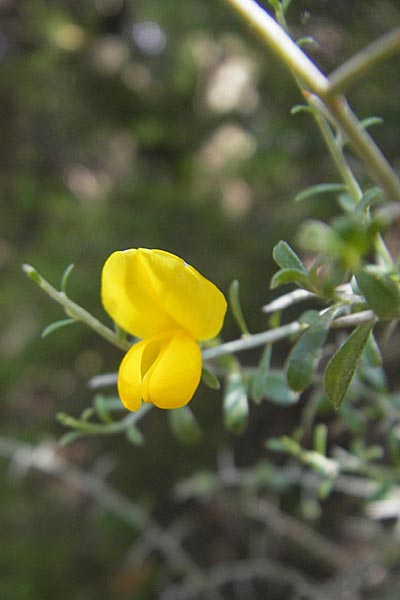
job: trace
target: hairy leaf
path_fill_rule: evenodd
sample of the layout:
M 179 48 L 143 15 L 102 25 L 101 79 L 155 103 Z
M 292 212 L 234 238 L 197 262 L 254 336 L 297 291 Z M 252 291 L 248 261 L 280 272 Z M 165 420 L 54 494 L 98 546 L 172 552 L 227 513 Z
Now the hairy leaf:
M 287 242 L 280 240 L 273 249 L 273 257 L 276 263 L 283 269 L 292 269 L 297 270 L 307 275 L 307 271 L 302 261 L 295 252 L 290 246 Z
M 374 324 L 371 321 L 360 325 L 353 331 L 341 347 L 338 349 L 329 362 L 324 375 L 324 386 L 328 398 L 336 408 L 340 407 L 344 399 L 366 345 Z
M 239 433 L 245 429 L 248 421 L 249 410 L 247 394 L 241 374 L 239 371 L 234 371 L 228 375 L 225 388 L 223 402 L 223 420 L 226 428 L 236 433 Z
M 356 275 L 357 284 L 372 310 L 376 313 L 377 316 L 383 319 L 390 319 L 398 317 L 400 313 L 400 292 L 399 285 L 392 280 L 388 275 L 370 272 L 365 269 L 359 271 Z
M 312 323 L 304 332 L 292 349 L 289 355 L 287 365 L 287 377 L 290 388 L 296 391 L 302 391 L 310 384 L 315 370 L 321 357 L 323 347 L 325 343 L 330 327 L 332 321 L 337 311 L 336 306 L 326 311 L 316 319 Z

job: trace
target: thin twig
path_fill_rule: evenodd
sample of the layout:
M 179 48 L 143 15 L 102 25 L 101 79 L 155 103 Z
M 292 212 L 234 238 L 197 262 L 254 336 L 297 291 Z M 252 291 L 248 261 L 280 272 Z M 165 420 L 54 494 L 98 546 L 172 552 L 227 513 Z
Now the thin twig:
M 40 275 L 36 269 L 30 265 L 25 264 L 21 267 L 31 280 L 32 280 L 54 300 L 63 307 L 67 315 L 72 318 L 85 324 L 95 331 L 102 337 L 115 346 L 123 350 L 127 350 L 132 346 L 129 342 L 120 338 L 116 333 L 104 325 L 83 308 L 74 302 L 63 292 L 59 291 Z
M 309 325 L 295 321 L 288 324 L 266 331 L 236 340 L 222 344 L 213 348 L 205 349 L 202 354 L 204 360 L 209 360 L 223 355 L 251 349 L 269 343 L 273 343 L 299 333 L 306 329 Z M 351 327 L 377 319 L 372 310 L 366 310 L 358 313 L 351 314 L 338 318 L 332 322 L 331 328 Z
M 397 52 L 400 52 L 400 27 L 386 34 L 363 49 L 334 71 L 329 76 L 329 82 L 328 95 L 333 95 L 343 92 L 347 89 L 380 63 L 388 59 Z
M 315 294 L 306 290 L 302 289 L 296 289 L 288 293 L 278 297 L 262 307 L 262 311 L 267 314 L 282 310 L 297 303 L 307 299 L 315 298 Z

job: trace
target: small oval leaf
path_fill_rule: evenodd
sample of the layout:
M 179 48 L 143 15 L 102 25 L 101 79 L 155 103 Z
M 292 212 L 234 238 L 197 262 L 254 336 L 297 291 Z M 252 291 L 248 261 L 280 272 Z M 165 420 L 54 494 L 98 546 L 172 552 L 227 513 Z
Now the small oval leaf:
M 373 322 L 369 322 L 360 325 L 352 332 L 342 346 L 336 352 L 330 360 L 327 366 L 324 376 L 324 386 L 328 398 L 333 404 L 335 408 L 339 408 L 343 401 L 366 345 L 374 324 Z
M 226 385 L 224 393 L 223 406 L 223 420 L 226 428 L 236 433 L 242 432 L 246 427 L 248 420 L 249 410 L 247 394 L 241 374 L 239 371 L 234 371 L 229 374 L 226 381 Z
M 270 288 L 273 289 L 282 285 L 289 283 L 293 283 L 307 289 L 309 284 L 308 275 L 301 271 L 294 269 L 285 268 L 279 270 L 272 278 L 270 284 Z
M 210 389 L 219 390 L 221 386 L 219 381 L 217 377 L 213 372 L 208 369 L 203 365 L 202 372 L 202 382 L 210 388 Z
M 170 426 L 174 434 L 179 441 L 187 445 L 197 444 L 202 439 L 202 431 L 199 424 L 190 408 L 187 406 L 183 406 L 183 407 L 169 411 L 168 414 Z
M 337 311 L 336 307 L 327 310 L 311 323 L 293 347 L 289 355 L 287 365 L 287 380 L 292 390 L 297 391 L 302 391 L 311 383 L 314 372 L 321 357 L 323 347 L 325 343 L 330 327 L 332 321 Z
M 281 240 L 273 249 L 273 257 L 276 263 L 283 269 L 294 269 L 307 274 L 307 271 L 302 261 L 290 246 L 287 242 Z
M 130 443 L 134 445 L 139 446 L 144 444 L 144 438 L 142 434 L 136 426 L 132 425 L 132 426 L 128 427 L 125 432 L 126 438 Z
M 264 398 L 267 400 L 279 405 L 285 406 L 289 406 L 297 403 L 299 399 L 299 394 L 290 389 L 287 383 L 287 380 L 284 372 L 276 369 L 271 369 L 266 378 Z
M 272 347 L 270 344 L 265 347 L 258 366 L 258 369 L 253 379 L 251 387 L 251 396 L 255 403 L 259 403 L 264 397 L 266 392 L 267 386 L 267 380 L 269 372 L 271 356 L 272 352 Z
M 358 272 L 356 276 L 357 283 L 362 293 L 365 297 L 371 309 L 375 312 L 377 316 L 383 319 L 387 319 L 398 318 L 400 313 L 400 292 L 399 285 L 390 279 L 388 275 L 373 273 L 364 269 Z

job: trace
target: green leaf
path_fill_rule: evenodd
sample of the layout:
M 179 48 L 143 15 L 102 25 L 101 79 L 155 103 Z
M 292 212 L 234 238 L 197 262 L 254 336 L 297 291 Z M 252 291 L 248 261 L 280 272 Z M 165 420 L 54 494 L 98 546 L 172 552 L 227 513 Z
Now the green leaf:
M 314 185 L 307 188 L 295 196 L 295 202 L 300 202 L 313 197 L 323 194 L 341 191 L 345 191 L 346 187 L 342 184 L 332 183 L 323 183 L 321 184 Z
M 379 347 L 373 334 L 371 334 L 367 342 L 364 353 L 364 358 L 368 366 L 377 368 L 382 366 L 383 361 L 381 353 Z
M 245 386 L 240 372 L 235 370 L 228 375 L 227 377 L 223 400 L 223 421 L 226 428 L 236 433 L 239 433 L 243 431 L 247 425 L 249 412 L 248 400 Z
M 324 376 L 324 386 L 328 398 L 333 404 L 335 408 L 340 408 L 353 377 L 373 327 L 374 323 L 370 322 L 359 325 L 349 336 L 342 346 L 336 352 L 330 360 L 327 366 Z
M 335 257 L 342 257 L 346 255 L 346 251 L 348 251 L 348 247 L 338 234 L 332 227 L 320 221 L 314 220 L 307 220 L 300 228 L 298 235 L 299 242 L 304 249 L 317 254 L 329 254 Z
M 308 105 L 301 105 L 297 104 L 292 107 L 290 111 L 290 114 L 293 115 L 297 114 L 301 112 L 314 113 L 315 111 L 313 108 Z
M 220 382 L 215 374 L 211 371 L 205 367 L 203 365 L 202 372 L 202 382 L 210 388 L 215 390 L 219 390 L 221 386 Z
M 325 312 L 312 322 L 312 323 L 304 332 L 292 349 L 289 355 L 287 365 L 287 379 L 291 389 L 295 391 L 301 391 L 311 384 L 314 373 L 321 357 L 323 347 L 325 343 L 330 327 L 332 321 L 338 308 L 334 307 Z
M 77 440 L 85 437 L 85 434 L 77 431 L 71 431 L 66 433 L 60 438 L 58 442 L 60 446 L 65 447 L 71 444 Z
M 191 410 L 188 406 L 185 406 L 180 408 L 171 410 L 168 413 L 169 423 L 174 434 L 179 441 L 185 444 L 190 445 L 198 443 L 202 437 L 202 431 L 198 423 Z
M 93 403 L 97 414 L 100 419 L 103 423 L 112 423 L 113 421 L 109 411 L 109 405 L 107 397 L 100 394 L 97 394 L 94 399 Z
M 365 212 L 373 202 L 382 197 L 382 190 L 378 187 L 373 187 L 365 193 L 360 201 L 356 206 L 356 214 L 361 214 Z
M 233 315 L 241 333 L 245 335 L 249 335 L 249 330 L 246 323 L 243 313 L 240 301 L 239 294 L 239 280 L 233 280 L 229 288 L 229 297 L 230 307 L 232 311 Z
M 270 365 L 271 356 L 272 352 L 272 347 L 270 344 L 266 346 L 260 360 L 257 371 L 252 381 L 251 390 L 251 396 L 255 403 L 259 403 L 264 398 L 267 388 L 268 377 Z
M 371 116 L 373 117 L 368 117 L 360 121 L 360 126 L 365 129 L 375 125 L 379 125 L 383 123 L 384 121 L 381 117 L 377 117 Z
M 23 265 L 22 263 L 22 269 L 29 278 L 36 283 L 40 285 L 41 279 L 41 277 L 37 270 L 32 266 L 28 264 L 24 263 Z
M 265 443 L 266 448 L 274 452 L 280 452 L 284 453 L 287 452 L 287 446 L 285 438 L 269 438 Z
M 313 47 L 317 46 L 317 43 L 315 39 L 311 36 L 304 36 L 297 39 L 297 45 L 302 48 L 303 47 L 306 45 L 315 46 Z
M 281 269 L 291 269 L 299 271 L 303 273 L 303 274 L 307 274 L 307 271 L 302 261 L 290 246 L 287 242 L 280 240 L 273 249 L 273 257 L 275 261 Z
M 267 0 L 270 5 L 274 10 L 275 11 L 280 11 L 281 9 L 281 5 L 279 1 L 280 0 Z
M 392 280 L 388 275 L 377 273 L 363 268 L 356 275 L 357 283 L 362 293 L 366 299 L 371 309 L 382 319 L 389 319 L 398 318 L 400 313 L 400 292 L 399 285 Z
M 280 269 L 272 278 L 270 284 L 270 288 L 273 289 L 285 284 L 292 283 L 296 284 L 300 287 L 308 289 L 309 280 L 307 275 L 300 271 L 296 269 Z
M 292 1 L 293 0 L 282 0 L 282 9 L 285 14 L 287 11 Z
M 317 319 L 319 318 L 319 311 L 315 309 L 308 309 L 299 316 L 298 320 L 301 324 L 310 325 Z
M 84 420 L 78 419 L 68 414 L 64 413 L 57 413 L 56 416 L 57 421 L 61 423 L 64 426 L 76 429 L 84 433 L 90 430 L 90 423 L 88 423 Z
M 48 325 L 44 328 L 41 334 L 41 338 L 44 338 L 55 331 L 62 328 L 66 326 L 78 322 L 74 319 L 72 318 L 69 318 L 65 319 L 59 320 Z
M 299 394 L 290 389 L 287 383 L 286 377 L 284 372 L 276 369 L 271 369 L 266 377 L 264 395 L 265 399 L 279 405 L 286 406 L 290 406 L 297 403 L 299 399 Z
M 68 265 L 64 272 L 62 276 L 60 288 L 63 293 L 66 294 L 66 289 L 70 274 L 71 274 L 74 268 L 74 264 L 70 263 L 72 264 Z
M 336 198 L 337 203 L 342 210 L 344 212 L 349 214 L 353 212 L 358 205 L 360 203 L 357 203 L 353 197 L 349 194 L 345 192 L 344 193 L 337 195 Z
M 313 434 L 314 441 L 313 445 L 314 447 L 314 451 L 322 455 L 326 455 L 327 450 L 327 446 L 328 432 L 326 424 L 320 422 L 315 428 Z
M 133 425 L 133 426 L 128 427 L 125 432 L 126 439 L 131 443 L 136 446 L 140 446 L 144 444 L 144 438 L 142 434 L 137 427 Z

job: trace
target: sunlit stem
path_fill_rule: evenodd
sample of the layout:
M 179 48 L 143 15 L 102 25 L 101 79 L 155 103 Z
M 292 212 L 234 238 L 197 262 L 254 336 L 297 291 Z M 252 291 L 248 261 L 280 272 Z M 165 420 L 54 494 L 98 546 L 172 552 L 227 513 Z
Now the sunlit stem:
M 326 77 L 306 55 L 275 20 L 262 8 L 253 0 L 226 0 L 244 19 L 255 32 L 261 37 L 262 41 L 270 47 L 289 68 L 309 86 L 309 88 L 319 95 L 326 93 L 330 84 Z
M 113 331 L 104 325 L 87 311 L 67 297 L 65 293 L 59 291 L 49 283 L 37 272 L 35 268 L 25 263 L 22 268 L 27 275 L 31 279 L 49 296 L 63 307 L 68 316 L 87 325 L 102 337 L 112 344 L 123 350 L 128 350 L 131 345 L 128 341 L 122 339 Z
M 286 338 L 300 333 L 308 327 L 309 325 L 295 321 L 288 324 L 266 331 L 219 345 L 215 347 L 203 350 L 203 359 L 208 360 L 224 355 L 247 350 L 267 344 L 271 344 Z M 370 322 L 376 320 L 375 314 L 370 310 L 366 310 L 361 312 L 347 315 L 338 318 L 332 322 L 331 328 L 352 327 L 356 326 L 362 323 Z

